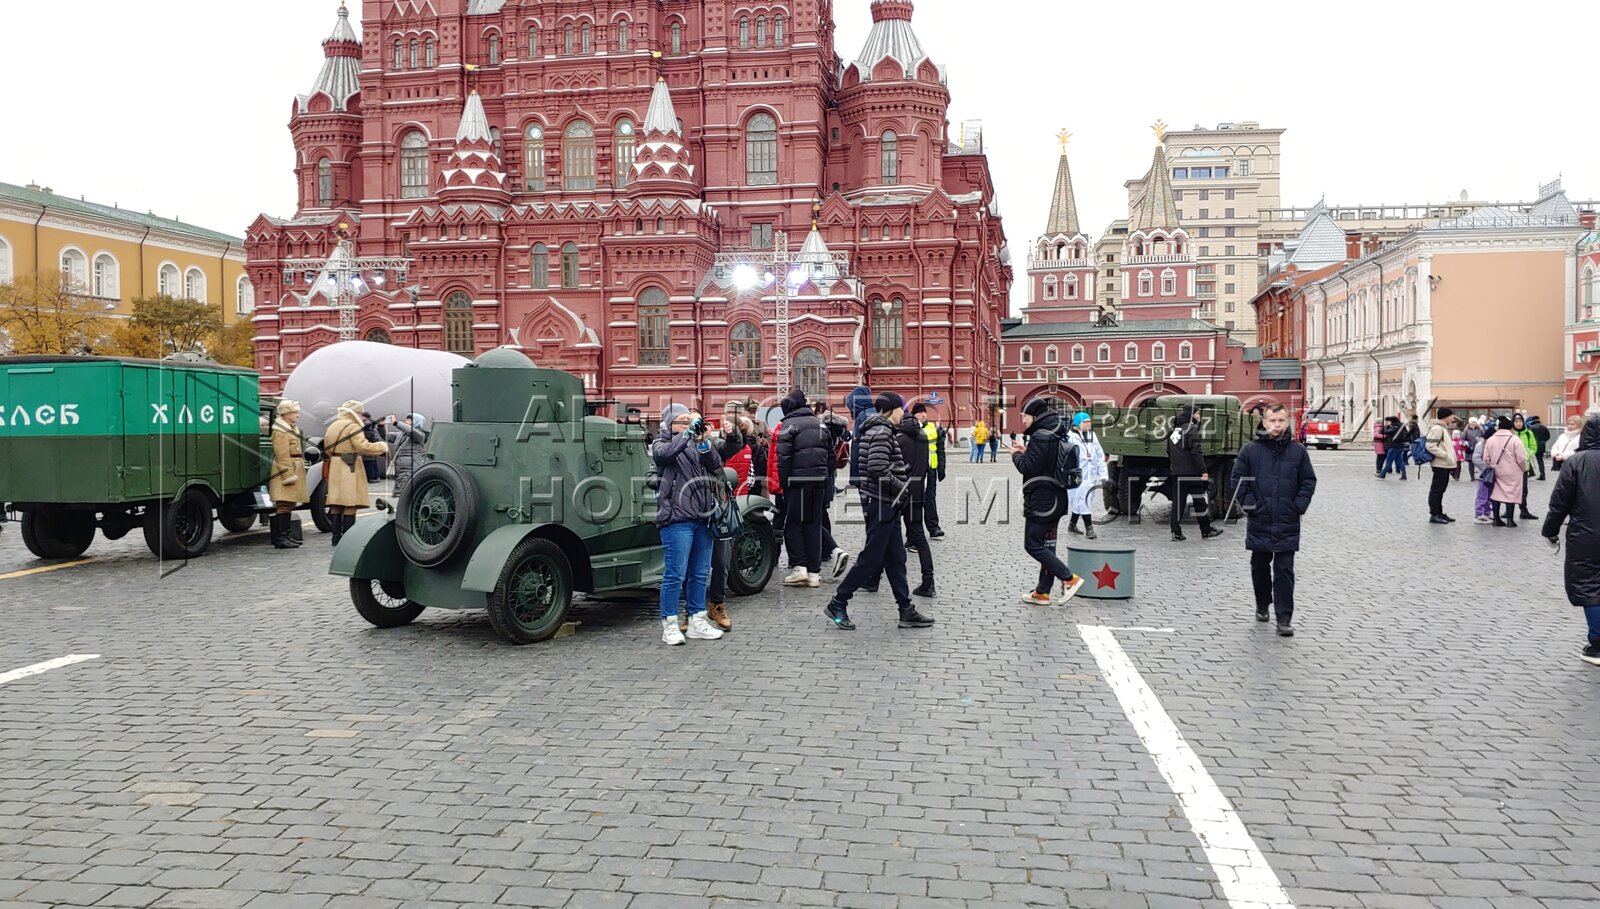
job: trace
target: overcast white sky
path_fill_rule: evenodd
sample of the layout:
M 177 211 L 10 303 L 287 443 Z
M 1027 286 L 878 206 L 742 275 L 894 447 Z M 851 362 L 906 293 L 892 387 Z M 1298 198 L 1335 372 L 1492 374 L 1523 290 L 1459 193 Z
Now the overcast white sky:
M 1595 57 L 1579 37 L 1600 29 L 1600 3 L 1524 0 L 1513 7 L 1479 7 L 1454 0 L 1349 0 L 1200 5 L 1191 2 L 1083 3 L 1052 0 L 919 0 L 915 23 L 926 50 L 950 70 L 951 124 L 981 117 L 1009 237 L 1017 249 L 1044 227 L 1061 126 L 1076 133 L 1069 153 L 1084 228 L 1095 235 L 1125 212 L 1124 180 L 1142 175 L 1149 163 L 1156 117 L 1179 129 L 1247 119 L 1285 128 L 1282 190 L 1285 204 L 1309 205 L 1324 193 L 1334 204 L 1428 202 L 1455 198 L 1463 188 L 1475 199 L 1524 200 L 1560 172 L 1573 200 L 1600 198 L 1600 119 L 1592 114 Z M 10 42 L 0 60 L 0 85 L 8 86 L 0 181 L 51 185 L 57 192 L 142 209 L 240 235 L 257 213 L 292 214 L 291 146 L 287 126 L 293 97 L 309 88 L 321 63 L 321 42 L 335 21 L 336 0 L 275 0 L 261 4 L 204 0 L 76 0 L 71 4 L 10 1 L 0 15 Z M 835 0 L 839 53 L 853 59 L 870 27 L 870 0 Z

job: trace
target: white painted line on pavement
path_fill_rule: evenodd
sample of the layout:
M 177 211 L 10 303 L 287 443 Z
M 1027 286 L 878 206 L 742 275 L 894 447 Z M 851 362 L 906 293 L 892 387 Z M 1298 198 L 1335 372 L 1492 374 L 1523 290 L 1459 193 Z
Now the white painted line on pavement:
M 1109 631 L 1143 632 L 1154 633 L 1175 633 L 1175 628 L 1167 627 L 1133 626 L 1100 626 Z
M 100 658 L 98 654 L 75 654 L 65 656 L 2 673 L 0 673 L 0 685 L 77 663 Z
M 1292 901 L 1224 793 L 1218 787 L 1108 627 L 1079 625 L 1078 629 L 1127 716 L 1176 797 L 1217 876 L 1227 899 L 1233 907 L 1257 909 L 1294 909 Z

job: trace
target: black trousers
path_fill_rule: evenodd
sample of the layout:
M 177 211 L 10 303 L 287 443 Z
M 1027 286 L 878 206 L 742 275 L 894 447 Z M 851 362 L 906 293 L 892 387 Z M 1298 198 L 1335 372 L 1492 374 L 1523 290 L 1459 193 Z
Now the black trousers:
M 1380 451 L 1376 455 L 1375 473 L 1381 473 L 1387 456 L 1385 452 Z
M 1191 506 L 1197 515 L 1203 533 L 1210 531 L 1211 526 L 1207 500 L 1206 496 L 1210 486 L 1209 482 L 1198 477 L 1178 477 L 1173 479 L 1174 485 L 1174 495 L 1169 519 L 1171 530 L 1175 533 L 1180 532 L 1183 516 L 1183 504 L 1186 498 L 1190 500 Z
M 918 556 L 922 583 L 934 583 L 934 567 L 932 554 L 924 528 L 924 504 L 913 499 L 907 506 L 904 513 L 905 539 L 908 547 L 915 547 Z
M 732 539 L 713 542 L 713 554 L 710 577 L 708 583 L 707 602 L 712 603 L 722 603 L 726 602 L 728 574 L 731 564 Z
M 1444 514 L 1443 499 L 1450 483 L 1451 475 L 1450 469 L 1442 469 L 1435 467 L 1432 471 L 1432 477 L 1428 499 L 1431 516 L 1438 516 Z
M 1538 480 L 1546 480 L 1546 466 L 1545 461 L 1547 453 L 1541 452 L 1536 454 L 1536 458 L 1538 473 Z
M 1051 543 L 1057 536 L 1061 514 L 1050 517 L 1026 517 L 1024 542 L 1026 553 L 1041 564 L 1036 593 L 1048 595 L 1056 580 L 1070 581 L 1075 575 L 1058 556 Z
M 1251 551 L 1251 572 L 1257 609 L 1274 606 L 1277 621 L 1286 623 L 1291 621 L 1294 609 L 1295 575 L 1294 571 L 1295 553 Z
M 901 517 L 894 508 L 879 503 L 876 499 L 863 496 L 866 538 L 865 546 L 846 575 L 834 596 L 834 601 L 845 606 L 857 590 L 875 587 L 880 574 L 886 575 L 895 600 L 902 611 L 912 608 L 906 569 L 906 551 L 902 534 Z
M 925 491 L 922 506 L 923 514 L 926 528 L 929 534 L 933 534 L 942 532 L 937 506 L 937 490 L 938 480 L 935 469 L 930 469 L 926 477 Z
M 786 512 L 785 519 L 785 543 L 790 567 L 805 567 L 811 573 L 820 573 L 822 523 L 826 508 L 826 489 L 820 481 L 804 483 L 797 481 L 785 489 Z

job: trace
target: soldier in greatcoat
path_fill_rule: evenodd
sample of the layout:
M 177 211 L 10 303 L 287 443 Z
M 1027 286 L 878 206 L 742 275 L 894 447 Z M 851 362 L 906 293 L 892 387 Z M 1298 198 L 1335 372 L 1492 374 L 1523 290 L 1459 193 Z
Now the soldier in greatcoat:
M 366 436 L 362 402 L 350 399 L 338 408 L 338 418 L 329 426 L 324 438 L 326 497 L 327 509 L 333 524 L 332 541 L 334 546 L 353 525 L 360 510 L 371 505 L 363 459 L 387 455 L 389 447 L 383 442 L 370 441 Z
M 272 451 L 273 452 L 268 492 L 276 508 L 270 519 L 271 544 L 278 549 L 295 548 L 301 544 L 291 539 L 291 513 L 300 505 L 309 501 L 306 465 L 304 459 L 304 440 L 297 427 L 301 408 L 298 402 L 286 399 L 279 402 L 271 428 Z

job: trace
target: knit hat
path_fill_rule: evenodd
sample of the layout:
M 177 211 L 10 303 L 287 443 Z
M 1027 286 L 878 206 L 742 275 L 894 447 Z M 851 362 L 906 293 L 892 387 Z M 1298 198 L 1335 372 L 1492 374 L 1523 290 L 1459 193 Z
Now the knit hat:
M 926 404 L 922 402 L 918 402 L 911 407 L 910 411 L 912 415 L 914 415 L 926 412 L 928 408 Z
M 783 398 L 780 406 L 782 414 L 786 417 L 792 412 L 807 405 L 807 399 L 803 389 L 794 388 L 787 396 Z
M 301 405 L 296 401 L 289 399 L 283 399 L 278 404 L 275 411 L 278 416 L 284 416 L 293 413 L 298 413 L 301 409 Z
M 1444 420 L 1452 418 L 1455 414 L 1452 408 L 1442 407 L 1437 410 L 1437 418 L 1440 420 Z
M 661 416 L 661 428 L 670 430 L 673 421 L 679 416 L 689 412 L 689 408 L 685 405 L 673 403 L 663 409 Z
M 1075 428 L 1085 422 L 1089 422 L 1092 419 L 1088 413 L 1080 411 L 1073 416 L 1072 423 Z
M 892 391 L 885 391 L 878 394 L 874 402 L 874 409 L 881 414 L 887 414 L 896 409 L 904 406 L 904 400 L 902 396 Z
M 1023 410 L 1024 414 L 1035 418 L 1036 419 L 1044 414 L 1050 409 L 1048 402 L 1041 398 L 1036 398 L 1028 403 Z

